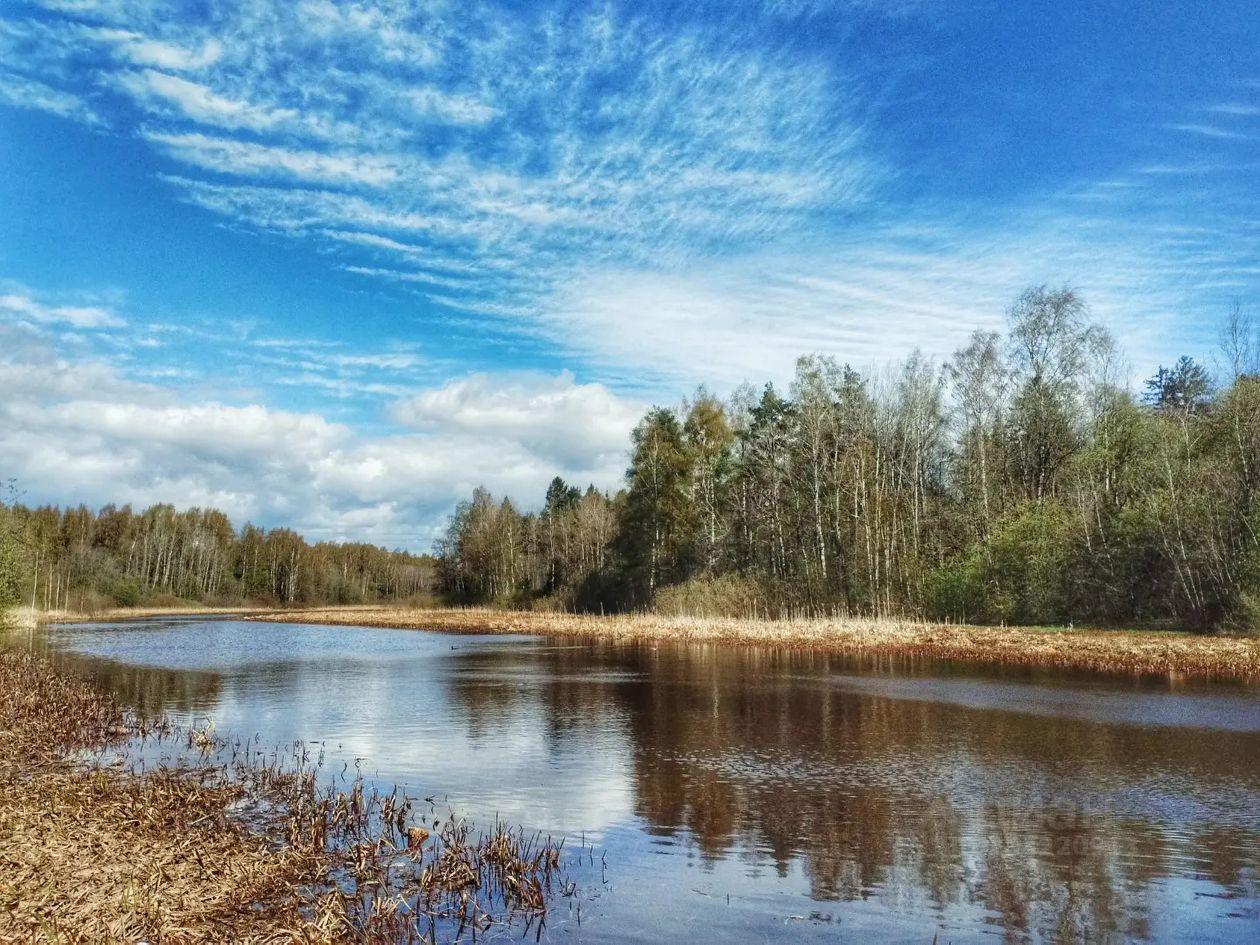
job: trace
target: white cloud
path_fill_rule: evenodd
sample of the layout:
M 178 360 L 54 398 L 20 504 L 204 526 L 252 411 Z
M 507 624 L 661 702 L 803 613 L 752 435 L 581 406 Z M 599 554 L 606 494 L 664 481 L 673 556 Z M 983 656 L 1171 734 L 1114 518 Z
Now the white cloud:
M 315 412 L 183 397 L 176 388 L 129 380 L 118 367 L 98 357 L 67 356 L 29 325 L 0 323 L 0 455 L 5 457 L 3 476 L 15 476 L 31 501 L 198 505 L 221 507 L 240 524 L 246 520 L 293 527 L 316 539 L 362 539 L 425 550 L 453 505 L 481 484 L 528 507 L 538 505 L 551 477 L 559 473 L 579 483 L 615 488 L 623 472 L 625 436 L 639 408 L 598 385 L 578 384 L 570 375 L 475 376 L 427 390 L 415 390 L 394 412 L 414 427 L 413 432 L 364 434 Z M 405 369 L 413 364 L 411 354 L 330 356 L 344 369 Z
M 1209 107 L 1209 111 L 1213 113 L 1234 116 L 1248 117 L 1251 116 L 1260 116 L 1260 106 L 1249 104 L 1233 102 L 1222 103 Z
M 492 375 L 481 373 L 460 378 L 396 404 L 390 413 L 397 422 L 423 430 L 443 430 L 467 435 L 475 441 L 490 444 L 516 440 L 541 457 L 565 468 L 623 462 L 631 430 L 641 415 L 643 405 L 621 398 L 600 383 L 579 384 L 568 371 L 552 376 L 535 373 Z
M 393 352 L 389 353 L 369 353 L 353 355 L 324 355 L 323 360 L 336 366 L 352 369 L 368 369 L 401 370 L 417 367 L 424 363 L 424 359 L 417 354 L 405 352 Z
M 682 22 L 669 32 L 632 7 L 503 9 L 495 5 L 242 1 L 173 23 L 148 2 L 103 4 L 92 11 L 97 59 L 103 42 L 116 51 L 83 72 L 85 32 L 76 19 L 21 26 L 36 73 L 57 85 L 70 81 L 97 107 L 120 87 L 136 102 L 143 141 L 188 165 L 183 175 L 162 178 L 185 199 L 240 225 L 317 243 L 336 268 L 404 286 L 491 337 L 550 341 L 624 389 L 663 384 L 670 395 L 697 381 L 782 379 L 799 353 L 818 349 L 861 363 L 899 356 L 916 346 L 944 355 L 976 324 L 997 324 L 1008 301 L 1029 282 L 1068 281 L 1078 285 L 1138 357 L 1180 341 L 1225 293 L 1242 294 L 1258 284 L 1240 263 L 1257 253 L 1254 162 L 1220 154 L 1248 135 L 1254 106 L 1222 99 L 1187 108 L 1192 120 L 1164 124 L 1154 152 L 1132 169 L 1107 167 L 1104 180 L 1035 196 L 1040 207 L 940 206 L 897 170 L 876 109 L 899 91 L 886 72 L 864 75 L 842 38 L 824 54 L 788 53 L 762 16 L 812 17 L 827 4 L 792 1 L 739 10 L 741 31 L 725 31 Z M 324 389 L 341 397 L 398 391 L 402 379 L 352 377 L 301 364 L 277 382 Z M 843 6 L 863 14 L 931 5 L 851 0 Z M 1203 232 L 1173 232 L 1189 206 L 1206 208 Z
M 497 110 L 471 95 L 446 92 L 433 87 L 409 90 L 407 97 L 421 115 L 456 124 L 481 125 L 498 115 Z
M 173 107 L 184 117 L 213 126 L 230 129 L 245 129 L 263 131 L 294 120 L 297 116 L 296 110 L 259 105 L 219 94 L 205 85 L 151 69 L 145 69 L 138 72 L 127 72 L 118 76 L 118 85 L 135 99 L 138 104 L 151 108 Z
M 10 72 L 0 72 L 0 101 L 17 107 L 35 109 L 78 121 L 91 126 L 102 126 L 105 122 L 94 109 L 78 94 L 61 89 L 57 89 L 36 80 Z
M 486 273 L 493 260 L 485 258 L 484 254 L 479 254 L 480 264 L 442 256 L 425 247 L 407 243 L 374 233 L 358 231 L 324 230 L 321 235 L 339 242 L 380 251 L 387 254 L 395 254 L 425 267 L 449 273 L 469 276 Z
M 1182 316 L 1188 305 L 1211 291 L 1211 283 L 1260 249 L 1260 233 L 1222 241 L 1217 231 L 1160 230 L 1143 221 L 1126 225 L 1050 207 L 1029 210 L 986 225 L 963 225 L 947 219 L 914 227 L 873 228 L 824 250 L 809 249 L 794 253 L 763 252 L 687 269 L 620 268 L 584 272 L 563 284 L 542 304 L 538 315 L 548 336 L 562 342 L 570 355 L 594 361 L 601 373 L 634 388 L 679 391 L 700 382 L 730 386 L 743 381 L 787 381 L 799 354 L 822 352 L 871 370 L 919 349 L 938 358 L 948 357 L 976 327 L 1002 329 L 1007 305 L 1027 285 L 1069 283 L 1080 290 L 1097 315 L 1116 334 L 1140 373 L 1154 366 L 1173 344 L 1201 351 L 1202 341 Z
M 424 267 L 491 280 L 507 275 L 542 290 L 579 259 L 625 263 L 758 243 L 790 232 L 814 214 L 839 211 L 864 201 L 881 172 L 850 109 L 852 80 L 825 60 L 755 50 L 689 26 L 665 38 L 630 11 L 568 12 L 543 8 L 525 14 L 482 4 L 425 7 L 376 2 L 269 4 L 246 1 L 175 22 L 143 3 L 95 7 L 90 30 L 69 19 L 25 30 L 45 69 L 78 76 L 93 90 L 121 89 L 137 104 L 148 143 L 194 168 L 245 179 L 233 185 L 203 178 L 169 179 L 190 200 L 239 222 L 301 238 L 331 239 L 345 249 L 353 232 L 362 247 L 416 261 L 415 234 L 425 235 Z M 279 186 L 295 181 L 368 186 L 379 193 L 353 196 Z M 114 53 L 84 77 L 84 46 Z M 397 279 L 397 267 L 375 266 L 379 277 Z M 165 128 L 171 118 L 203 128 Z M 335 154 L 309 143 L 335 143 Z
M 1215 139 L 1234 140 L 1249 140 L 1251 136 L 1232 129 L 1222 128 L 1218 126 L 1199 123 L 1172 123 L 1165 126 L 1167 129 Z
M 124 324 L 122 319 L 110 309 L 94 305 L 57 305 L 39 301 L 25 290 L 19 288 L 0 295 L 0 314 L 11 319 L 20 319 L 47 325 L 64 325 L 79 329 L 103 329 L 119 327 Z
M 451 288 L 459 290 L 467 288 L 467 281 L 418 271 L 403 271 L 392 269 L 385 269 L 374 267 L 352 266 L 345 266 L 343 271 L 376 278 L 384 278 L 395 282 L 416 283 L 440 287 Z
M 214 39 L 207 39 L 195 51 L 173 43 L 157 40 L 129 30 L 101 28 L 87 30 L 89 35 L 114 46 L 122 56 L 135 65 L 156 67 L 163 70 L 186 71 L 203 69 L 217 62 L 223 51 L 222 44 Z
M 326 153 L 269 146 L 194 133 L 176 134 L 147 131 L 142 135 L 146 140 L 159 145 L 175 159 L 206 169 L 224 174 L 290 177 L 305 181 L 358 184 L 379 187 L 392 183 L 398 176 L 397 164 L 389 159 L 372 155 Z

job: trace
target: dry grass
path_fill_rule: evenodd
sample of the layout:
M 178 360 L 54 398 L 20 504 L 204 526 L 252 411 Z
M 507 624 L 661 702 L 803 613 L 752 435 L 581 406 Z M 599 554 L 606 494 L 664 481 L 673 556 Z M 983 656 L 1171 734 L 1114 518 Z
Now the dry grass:
M 600 616 L 474 609 L 415 610 L 386 608 L 324 608 L 263 615 L 260 620 L 418 629 L 465 633 L 514 633 L 630 641 L 680 642 L 808 648 L 853 654 L 923 657 L 979 663 L 1036 666 L 1103 672 L 1240 680 L 1260 680 L 1260 638 L 1209 636 L 1173 632 L 964 626 L 889 619 L 834 618 L 765 620 L 701 617 L 670 617 L 648 614 Z
M 541 927 L 552 892 L 574 890 L 559 879 L 560 847 L 498 826 L 489 834 L 474 837 L 468 825 L 452 817 L 444 825 L 397 791 L 383 796 L 356 781 L 345 790 L 321 786 L 299 751 L 292 763 L 259 760 L 246 743 L 229 744 L 204 731 L 179 732 L 165 720 L 140 720 L 94 690 L 28 654 L 0 654 L 0 942 L 380 942 L 443 941 L 471 930 L 516 924 Z M 140 773 L 128 765 L 128 752 L 142 739 L 185 742 L 185 761 Z
M 274 608 L 235 606 L 224 607 L 208 606 L 180 606 L 176 607 L 116 607 L 84 612 L 63 610 L 43 611 L 33 611 L 29 608 L 18 608 L 12 613 L 20 624 L 31 625 L 38 623 L 77 623 L 137 619 L 153 617 L 257 614 L 270 612 Z
M 140 778 L 113 766 L 94 767 L 74 760 L 76 755 L 154 731 L 85 685 L 50 671 L 46 664 L 28 655 L 0 654 L 0 834 L 0 941 L 93 942 L 318 941 L 317 931 L 305 936 L 293 882 L 319 876 L 324 864 L 298 850 L 276 850 L 221 815 L 241 794 L 237 787 L 204 779 L 191 769 L 162 770 Z M 276 928 L 288 928 L 298 935 L 276 935 Z

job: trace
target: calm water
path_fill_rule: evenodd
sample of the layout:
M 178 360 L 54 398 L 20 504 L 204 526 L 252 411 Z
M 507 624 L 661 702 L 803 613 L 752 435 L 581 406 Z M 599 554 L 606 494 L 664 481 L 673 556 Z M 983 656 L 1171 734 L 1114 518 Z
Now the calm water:
M 1170 689 L 1168 684 L 846 660 L 835 656 L 683 646 L 633 646 L 215 620 L 171 620 L 57 629 L 32 642 L 135 704 L 190 720 L 213 719 L 219 734 L 259 735 L 264 744 L 322 743 L 334 769 L 357 762 L 366 776 L 426 796 L 480 822 L 503 820 L 585 839 L 606 852 L 606 884 L 598 855 L 577 877 L 588 894 L 581 913 L 552 914 L 546 939 L 557 942 L 825 942 L 1168 941 L 1260 942 L 1260 689 L 1224 686 Z

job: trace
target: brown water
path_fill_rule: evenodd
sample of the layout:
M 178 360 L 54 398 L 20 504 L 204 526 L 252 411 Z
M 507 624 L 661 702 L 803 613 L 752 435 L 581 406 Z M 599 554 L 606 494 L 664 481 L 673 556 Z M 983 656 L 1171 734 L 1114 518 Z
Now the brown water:
M 368 778 L 431 797 L 480 822 L 502 819 L 594 843 L 597 853 L 575 871 L 584 891 L 581 915 L 569 904 L 552 914 L 543 940 L 559 942 L 734 942 L 1260 941 L 1260 689 L 1013 672 L 705 646 L 625 645 L 210 620 L 160 620 L 53 630 L 31 642 L 139 706 L 215 723 L 219 733 L 257 734 L 264 745 L 302 740 L 323 745 L 330 771 L 357 766 Z

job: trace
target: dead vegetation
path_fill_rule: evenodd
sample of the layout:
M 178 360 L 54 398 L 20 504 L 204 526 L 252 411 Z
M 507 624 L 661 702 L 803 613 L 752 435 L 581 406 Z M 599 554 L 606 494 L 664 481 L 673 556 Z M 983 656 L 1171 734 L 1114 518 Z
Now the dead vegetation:
M 419 629 L 465 633 L 512 633 L 600 639 L 621 642 L 679 642 L 807 648 L 863 655 L 921 657 L 933 659 L 1132 674 L 1247 681 L 1260 679 L 1260 638 L 1204 635 L 1158 631 L 1130 631 L 1054 628 L 989 627 L 938 624 L 898 619 L 837 618 L 794 618 L 770 620 L 628 614 L 607 617 L 546 612 L 518 612 L 488 609 L 314 609 L 259 616 L 260 620 Z
M 78 623 L 141 619 L 155 617 L 166 617 L 259 614 L 275 609 L 262 606 L 214 606 L 182 605 L 177 606 L 127 607 L 102 607 L 79 610 L 33 610 L 29 607 L 15 609 L 14 616 L 18 622 L 30 625 L 37 623 Z
M 561 876 L 561 845 L 499 825 L 486 835 L 398 792 L 382 794 L 359 781 L 324 786 L 303 750 L 263 758 L 250 742 L 226 742 L 207 729 L 178 731 L 165 721 L 138 718 L 87 686 L 27 654 L 0 653 L 0 913 L 0 942 L 459 942 L 495 928 L 541 932 L 551 896 L 575 891 Z M 156 744 L 179 749 L 177 761 L 143 771 L 132 752 Z

